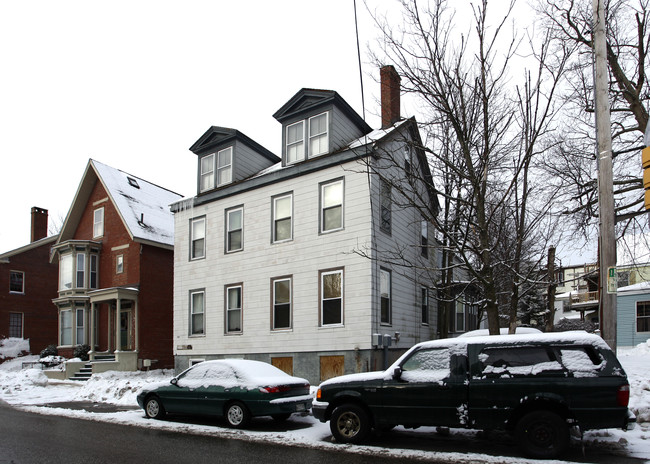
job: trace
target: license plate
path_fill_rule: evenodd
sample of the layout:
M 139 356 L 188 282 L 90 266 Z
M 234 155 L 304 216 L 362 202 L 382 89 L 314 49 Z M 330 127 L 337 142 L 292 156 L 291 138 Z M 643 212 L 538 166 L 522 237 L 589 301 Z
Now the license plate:
M 305 408 L 305 404 L 304 404 L 301 403 L 296 405 L 296 410 L 299 411 L 303 411 L 307 408 Z

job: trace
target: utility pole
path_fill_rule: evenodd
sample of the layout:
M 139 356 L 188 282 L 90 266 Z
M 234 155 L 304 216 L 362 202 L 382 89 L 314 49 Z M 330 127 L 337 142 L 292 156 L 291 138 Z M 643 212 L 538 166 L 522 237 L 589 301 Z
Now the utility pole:
M 595 60 L 594 67 L 594 77 L 596 120 L 599 206 L 600 230 L 599 262 L 600 284 L 600 327 L 602 337 L 612 349 L 616 350 L 617 311 L 615 287 L 608 285 L 608 279 L 616 279 L 616 252 L 615 219 L 613 189 L 612 146 L 608 90 L 608 71 L 605 24 L 604 0 L 593 0 L 593 35 Z

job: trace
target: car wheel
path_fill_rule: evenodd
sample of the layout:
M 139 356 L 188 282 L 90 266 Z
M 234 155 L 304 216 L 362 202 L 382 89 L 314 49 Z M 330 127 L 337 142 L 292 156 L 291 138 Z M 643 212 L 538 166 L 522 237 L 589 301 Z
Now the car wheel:
M 250 421 L 250 414 L 248 410 L 245 405 L 239 402 L 233 402 L 228 405 L 226 409 L 225 416 L 228 423 L 231 427 L 236 428 L 242 428 L 246 426 Z
M 146 400 L 144 409 L 145 413 L 148 418 L 158 419 L 162 419 L 165 415 L 165 410 L 159 398 L 155 396 L 151 396 Z
M 363 408 L 353 404 L 344 404 L 334 409 L 330 421 L 330 429 L 334 437 L 338 442 L 345 443 L 359 443 L 363 441 L 370 431 L 370 421 L 367 413 Z
M 277 422 L 283 422 L 287 420 L 291 415 L 291 413 L 280 413 L 276 414 L 273 414 L 271 417 Z
M 565 420 L 557 414 L 549 411 L 540 410 L 526 414 L 517 424 L 515 431 L 515 435 L 519 445 L 525 454 L 533 458 L 555 458 L 565 451 L 569 444 L 569 429 Z

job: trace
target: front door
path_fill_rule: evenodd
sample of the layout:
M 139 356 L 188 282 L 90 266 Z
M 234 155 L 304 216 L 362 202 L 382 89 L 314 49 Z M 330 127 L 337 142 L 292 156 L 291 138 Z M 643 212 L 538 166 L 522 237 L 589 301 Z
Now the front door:
M 131 310 L 127 311 L 120 311 L 120 350 L 123 351 L 131 350 L 131 337 L 132 315 Z

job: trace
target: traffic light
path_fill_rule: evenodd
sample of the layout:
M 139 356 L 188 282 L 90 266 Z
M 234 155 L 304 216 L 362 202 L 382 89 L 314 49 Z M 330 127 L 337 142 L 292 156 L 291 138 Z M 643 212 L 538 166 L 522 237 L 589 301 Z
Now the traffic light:
M 645 209 L 650 211 L 650 147 L 645 147 L 642 151 L 643 182 L 645 191 Z

